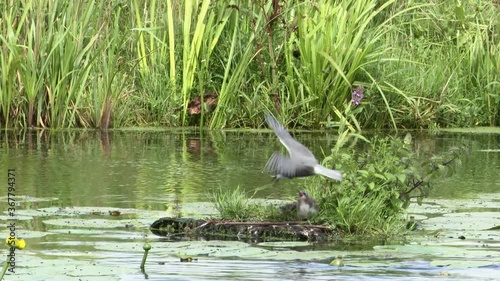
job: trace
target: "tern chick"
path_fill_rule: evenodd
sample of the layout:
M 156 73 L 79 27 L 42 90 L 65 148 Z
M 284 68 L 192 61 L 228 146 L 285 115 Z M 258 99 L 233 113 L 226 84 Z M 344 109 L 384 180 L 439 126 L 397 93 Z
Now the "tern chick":
M 297 204 L 297 208 L 298 216 L 302 219 L 306 219 L 309 215 L 310 214 L 315 214 L 318 212 L 318 208 L 316 203 L 315 200 L 310 197 L 309 197 L 307 193 L 303 191 L 299 191 Z

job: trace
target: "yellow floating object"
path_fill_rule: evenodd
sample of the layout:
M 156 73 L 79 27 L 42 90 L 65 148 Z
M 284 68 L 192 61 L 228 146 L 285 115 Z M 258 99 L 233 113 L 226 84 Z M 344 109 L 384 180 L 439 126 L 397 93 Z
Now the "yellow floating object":
M 13 236 L 8 236 L 6 239 L 5 244 L 10 247 L 13 247 L 19 249 L 23 249 L 26 247 L 26 243 L 24 239 L 19 239 Z

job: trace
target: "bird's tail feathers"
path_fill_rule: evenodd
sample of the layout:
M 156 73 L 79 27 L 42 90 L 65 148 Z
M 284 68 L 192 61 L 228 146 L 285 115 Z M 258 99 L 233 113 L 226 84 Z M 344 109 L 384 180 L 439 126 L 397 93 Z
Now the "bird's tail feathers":
M 327 177 L 340 181 L 342 180 L 342 175 L 340 171 L 329 169 L 325 167 L 318 164 L 314 168 L 314 170 L 316 174 L 320 174 Z

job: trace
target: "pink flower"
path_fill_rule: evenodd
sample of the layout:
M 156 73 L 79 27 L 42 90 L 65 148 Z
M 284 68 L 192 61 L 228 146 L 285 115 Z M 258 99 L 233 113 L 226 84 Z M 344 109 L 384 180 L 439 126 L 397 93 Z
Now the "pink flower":
M 352 93 L 352 98 L 351 102 L 355 104 L 355 105 L 359 105 L 364 96 L 363 93 L 363 88 L 361 87 L 357 87 Z

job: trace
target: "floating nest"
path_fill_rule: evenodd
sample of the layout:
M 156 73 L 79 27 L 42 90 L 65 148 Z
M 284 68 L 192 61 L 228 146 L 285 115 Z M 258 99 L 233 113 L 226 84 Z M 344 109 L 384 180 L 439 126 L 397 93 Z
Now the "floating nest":
M 337 232 L 333 229 L 329 227 L 321 225 L 312 225 L 305 221 L 271 222 L 241 222 L 218 220 L 209 220 L 182 218 L 174 218 L 164 217 L 154 222 L 150 227 L 151 232 L 156 235 L 172 238 L 180 238 L 188 236 L 203 237 L 210 239 L 239 240 L 276 241 L 290 240 L 293 241 L 309 241 L 313 242 L 334 240 L 337 236 Z

